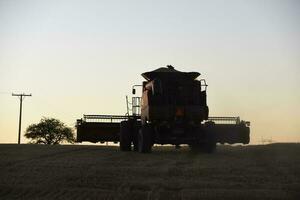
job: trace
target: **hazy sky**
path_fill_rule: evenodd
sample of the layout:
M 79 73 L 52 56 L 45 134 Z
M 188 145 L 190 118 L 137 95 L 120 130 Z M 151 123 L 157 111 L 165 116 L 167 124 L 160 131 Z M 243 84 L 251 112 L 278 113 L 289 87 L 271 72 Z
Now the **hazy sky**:
M 26 98 L 23 105 L 23 132 L 29 124 L 38 122 L 43 116 L 57 118 L 71 126 L 75 125 L 76 119 L 81 118 L 83 114 L 126 114 L 125 95 L 131 93 L 131 84 L 139 84 L 143 80 L 140 74 L 169 64 L 182 71 L 199 71 L 208 83 L 208 101 L 211 116 L 239 116 L 243 119 L 251 121 L 251 138 L 254 143 L 264 139 L 272 139 L 277 142 L 295 141 L 300 142 L 300 16 L 300 0 L 254 0 L 192 1 L 158 0 L 146 1 L 140 0 L 106 0 L 0 0 L 0 143 L 12 143 L 17 141 L 19 105 L 18 98 L 10 96 L 12 92 L 32 93 L 32 97 Z

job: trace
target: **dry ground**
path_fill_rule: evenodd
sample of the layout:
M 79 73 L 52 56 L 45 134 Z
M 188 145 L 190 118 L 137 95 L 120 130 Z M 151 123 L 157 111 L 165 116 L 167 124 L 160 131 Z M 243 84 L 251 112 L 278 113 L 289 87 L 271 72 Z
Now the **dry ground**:
M 190 153 L 187 147 L 176 150 L 170 147 L 155 147 L 152 154 L 141 154 L 133 152 L 119 152 L 118 147 L 73 145 L 59 146 L 25 145 L 0 145 L 0 199 L 140 199 L 266 199 L 300 199 L 300 144 L 270 144 L 272 145 L 249 146 L 219 146 L 217 153 L 211 155 Z

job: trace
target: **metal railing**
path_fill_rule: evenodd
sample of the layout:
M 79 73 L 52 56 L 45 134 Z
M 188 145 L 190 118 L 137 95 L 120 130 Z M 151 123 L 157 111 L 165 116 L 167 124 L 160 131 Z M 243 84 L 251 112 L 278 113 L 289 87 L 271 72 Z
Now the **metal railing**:
M 126 120 L 130 117 L 129 116 L 123 115 L 83 115 L 82 121 L 85 122 L 94 122 L 119 123 L 124 120 Z M 243 122 L 243 121 L 240 120 L 240 117 L 209 117 L 206 121 L 211 121 L 215 123 L 216 124 L 239 124 Z M 245 122 L 249 127 L 250 123 L 249 122 Z
M 83 121 L 86 122 L 100 122 L 115 123 L 119 123 L 124 120 L 128 119 L 128 116 L 122 115 L 83 115 Z
M 217 124 L 240 124 L 241 122 L 240 117 L 209 117 L 207 121 L 211 121 Z

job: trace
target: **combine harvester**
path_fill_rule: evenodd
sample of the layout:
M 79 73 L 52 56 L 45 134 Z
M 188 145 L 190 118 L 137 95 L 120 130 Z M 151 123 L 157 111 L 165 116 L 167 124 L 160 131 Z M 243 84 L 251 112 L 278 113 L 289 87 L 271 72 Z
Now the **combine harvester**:
M 209 110 L 207 105 L 206 94 L 207 85 L 205 79 L 196 80 L 201 74 L 197 72 L 181 72 L 176 70 L 171 66 L 166 66 L 150 72 L 143 73 L 142 75 L 146 80 L 140 85 L 134 85 L 132 88 L 133 97 L 130 103 L 127 96 L 127 115 L 84 115 L 82 119 L 77 120 L 77 142 L 89 141 L 94 143 L 99 142 L 119 142 L 120 151 L 129 151 L 133 150 L 143 153 L 151 152 L 151 149 L 154 144 L 171 144 L 177 147 L 182 144 L 188 144 L 192 150 L 210 153 L 216 149 L 216 143 L 222 144 L 227 143 L 231 144 L 238 143 L 248 144 L 250 140 L 250 122 L 243 121 L 238 117 L 209 117 Z M 142 87 L 142 97 L 135 96 L 136 91 L 136 87 Z

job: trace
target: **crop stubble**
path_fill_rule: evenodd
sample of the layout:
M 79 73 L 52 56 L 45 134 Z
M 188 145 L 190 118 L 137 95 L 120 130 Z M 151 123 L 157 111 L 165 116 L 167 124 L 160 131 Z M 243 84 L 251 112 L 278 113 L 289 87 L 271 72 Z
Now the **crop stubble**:
M 0 145 L 0 199 L 222 199 L 230 199 L 234 198 L 245 199 L 298 199 L 300 195 L 300 144 L 272 144 L 270 145 L 236 146 L 218 146 L 218 151 L 214 154 L 198 154 L 190 152 L 186 146 L 176 151 L 173 147 L 155 147 L 151 154 L 141 154 L 133 152 L 120 152 L 116 146 L 94 146 L 72 145 L 47 146 L 43 145 Z

